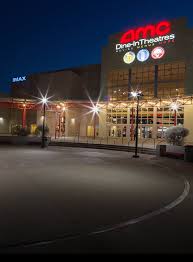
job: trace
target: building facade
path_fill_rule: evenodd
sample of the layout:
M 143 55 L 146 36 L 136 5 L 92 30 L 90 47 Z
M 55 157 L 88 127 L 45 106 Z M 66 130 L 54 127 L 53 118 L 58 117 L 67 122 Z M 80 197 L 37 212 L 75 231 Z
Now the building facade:
M 125 32 L 114 35 L 109 38 L 109 43 L 103 50 L 103 55 L 101 72 L 101 88 L 105 93 L 111 103 L 121 102 L 126 103 L 129 99 L 129 113 L 126 108 L 122 109 L 108 108 L 107 115 L 107 133 L 114 136 L 124 135 L 129 133 L 129 137 L 133 138 L 136 121 L 136 111 L 129 98 L 129 94 L 134 90 L 140 89 L 143 94 L 143 102 L 141 103 L 139 125 L 140 127 L 139 134 L 141 138 L 163 138 L 165 131 L 168 127 L 176 125 L 182 125 L 192 130 L 192 126 L 188 120 L 188 116 L 192 113 L 192 102 L 191 97 L 193 93 L 193 67 L 192 63 L 193 59 L 193 30 L 188 28 L 186 19 L 179 19 L 171 21 L 163 21 L 153 24 L 137 28 L 132 28 Z M 177 112 L 172 111 L 171 104 L 176 102 L 180 106 Z M 188 139 L 193 139 L 192 131 Z M 186 97 L 190 102 L 183 102 Z
M 136 100 L 130 96 L 132 91 L 141 90 L 144 96 L 140 99 L 139 126 L 139 138 L 144 139 L 164 139 L 166 128 L 179 125 L 190 129 L 190 134 L 186 141 L 193 143 L 193 94 L 193 30 L 188 27 L 186 18 L 169 21 L 162 21 L 140 27 L 130 28 L 126 31 L 110 36 L 108 44 L 102 49 L 102 65 L 93 65 L 85 67 L 69 69 L 53 72 L 34 74 L 26 77 L 14 78 L 12 84 L 11 101 L 6 105 L 0 102 L 1 110 L 0 120 L 4 121 L 4 125 L 0 123 L 0 132 L 11 132 L 13 126 L 20 124 L 21 126 L 30 125 L 31 131 L 35 130 L 35 126 L 41 124 L 42 112 L 36 101 L 40 90 L 44 95 L 49 88 L 49 95 L 53 95 L 51 104 L 47 110 L 47 123 L 52 137 L 109 137 L 120 138 L 133 141 L 136 127 Z M 98 112 L 93 112 L 93 104 L 98 107 Z M 29 109 L 26 109 L 30 103 Z

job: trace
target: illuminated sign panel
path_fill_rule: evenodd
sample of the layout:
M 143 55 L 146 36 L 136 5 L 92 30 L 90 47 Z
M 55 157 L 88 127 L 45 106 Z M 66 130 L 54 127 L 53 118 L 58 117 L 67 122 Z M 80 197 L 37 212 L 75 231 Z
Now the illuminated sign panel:
M 163 57 L 165 54 L 165 49 L 161 47 L 157 47 L 155 48 L 154 48 L 151 54 L 152 58 L 155 59 L 159 59 L 163 58 Z
M 150 55 L 149 51 L 147 49 L 143 49 L 138 52 L 137 57 L 138 61 L 143 62 L 147 61 Z
M 167 50 L 163 46 L 170 44 L 175 43 L 176 35 L 172 31 L 172 27 L 171 22 L 167 21 L 163 21 L 153 25 L 149 25 L 130 30 L 123 34 L 120 39 L 115 48 L 117 53 L 123 52 L 126 53 L 123 58 L 123 60 L 126 64 L 130 64 L 137 61 L 142 63 L 151 59 L 156 60 L 161 59 L 167 54 Z
M 117 44 L 116 47 L 116 51 L 122 50 L 134 47 L 143 47 L 141 46 L 146 45 L 159 44 L 166 41 L 169 43 L 175 39 L 175 34 L 172 34 L 170 35 L 157 37 L 153 39 L 141 39 L 138 41 L 137 42 L 135 41 L 131 43 L 125 44 Z
M 136 57 L 135 53 L 131 52 L 129 52 L 125 54 L 123 59 L 126 64 L 130 64 L 134 62 Z
M 18 82 L 22 82 L 27 80 L 26 77 L 27 76 L 22 76 L 24 77 L 17 77 L 12 79 L 12 81 L 13 83 Z
M 161 22 L 156 25 L 148 25 L 145 27 L 141 27 L 137 29 L 134 29 L 130 30 L 124 34 L 121 38 L 120 43 L 122 44 L 126 44 L 135 41 L 139 41 L 137 40 L 144 38 L 142 39 L 154 38 L 159 36 L 163 36 L 169 34 L 171 31 L 171 23 L 167 21 L 162 21 L 164 22 Z

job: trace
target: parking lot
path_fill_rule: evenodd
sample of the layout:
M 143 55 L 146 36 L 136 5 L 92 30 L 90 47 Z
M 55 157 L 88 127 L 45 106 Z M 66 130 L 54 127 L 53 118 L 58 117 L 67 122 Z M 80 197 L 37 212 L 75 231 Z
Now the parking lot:
M 0 208 L 1 212 L 0 227 L 0 252 L 55 252 L 59 253 L 96 252 L 119 252 L 123 253 L 142 252 L 160 252 L 171 251 L 182 252 L 191 250 L 193 241 L 189 242 L 192 238 L 192 223 L 193 213 L 192 209 L 191 186 L 192 182 L 191 175 L 192 165 L 179 161 L 164 159 L 158 159 L 153 156 L 141 155 L 140 159 L 133 159 L 131 153 L 92 149 L 53 147 L 43 150 L 37 147 L 4 147 L 0 148 Z

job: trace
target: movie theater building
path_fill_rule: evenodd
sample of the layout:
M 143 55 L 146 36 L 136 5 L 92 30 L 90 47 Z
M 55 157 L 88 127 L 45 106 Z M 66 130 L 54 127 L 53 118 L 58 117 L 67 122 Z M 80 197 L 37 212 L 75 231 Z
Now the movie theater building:
M 164 134 L 168 127 L 180 125 L 190 129 L 190 134 L 187 140 L 193 143 L 193 30 L 188 27 L 186 18 L 167 21 L 162 21 L 139 27 L 130 28 L 126 31 L 110 36 L 108 43 L 102 50 L 102 65 L 94 65 L 80 68 L 68 69 L 55 72 L 41 73 L 21 78 L 15 78 L 12 84 L 12 100 L 8 102 L 12 105 L 12 114 L 8 122 L 9 132 L 11 125 L 19 123 L 35 125 L 41 122 L 42 111 L 32 98 L 38 96 L 38 87 L 44 94 L 49 86 L 49 95 L 54 94 L 53 102 L 47 112 L 47 123 L 50 128 L 50 135 L 55 136 L 57 131 L 60 136 L 74 136 L 78 135 L 84 137 L 94 136 L 103 137 L 118 137 L 130 140 L 134 139 L 136 120 L 136 99 L 131 96 L 131 92 L 138 90 L 142 91 L 143 97 L 140 98 L 139 121 L 139 137 L 143 139 L 150 138 L 164 138 Z M 23 103 L 21 99 L 28 99 L 25 101 L 34 105 L 27 111 L 25 122 L 22 109 L 14 108 L 13 103 Z M 88 99 L 88 95 L 96 102 L 100 98 L 97 104 L 98 111 L 93 117 L 92 105 Z

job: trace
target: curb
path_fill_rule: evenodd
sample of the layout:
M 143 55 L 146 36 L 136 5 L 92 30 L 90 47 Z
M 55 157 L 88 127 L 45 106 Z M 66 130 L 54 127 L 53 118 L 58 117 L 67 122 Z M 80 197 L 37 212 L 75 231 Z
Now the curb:
M 62 142 L 52 142 L 48 145 L 51 146 L 69 147 L 90 148 L 95 149 L 97 149 L 111 150 L 118 151 L 130 152 L 134 153 L 135 151 L 135 147 L 124 146 L 110 145 L 94 144 L 80 143 Z M 143 148 L 139 147 L 138 149 L 138 153 L 142 154 L 155 155 L 156 155 L 156 151 L 155 149 Z

